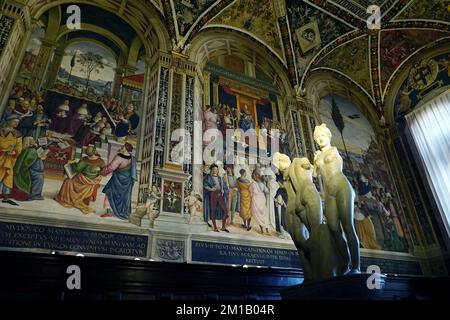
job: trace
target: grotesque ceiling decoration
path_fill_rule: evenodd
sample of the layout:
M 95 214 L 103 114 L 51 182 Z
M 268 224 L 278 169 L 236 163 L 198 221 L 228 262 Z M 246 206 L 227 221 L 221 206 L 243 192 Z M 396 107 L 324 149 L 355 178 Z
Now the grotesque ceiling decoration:
M 305 83 L 311 73 L 316 71 L 336 73 L 348 79 L 363 91 L 379 111 L 382 107 L 385 97 L 392 82 L 402 65 L 421 50 L 431 47 L 436 42 L 450 37 L 450 12 L 448 8 L 448 0 L 435 0 L 431 1 L 419 0 L 154 0 L 144 1 L 145 5 L 139 5 L 140 2 L 125 0 L 93 0 L 93 3 L 100 3 L 114 11 L 124 12 L 125 16 L 134 17 L 141 35 L 148 35 L 152 32 L 149 28 L 150 23 L 147 12 L 153 7 L 164 21 L 175 49 L 185 52 L 193 39 L 204 31 L 227 30 L 231 33 L 241 33 L 256 40 L 267 48 L 267 54 L 278 60 L 286 69 L 292 84 L 300 95 L 304 94 Z M 367 26 L 367 8 L 372 4 L 380 7 L 382 31 L 370 31 Z M 50 0 L 33 0 L 28 3 L 31 9 L 42 7 L 50 3 Z
M 176 23 L 178 30 L 179 35 L 184 36 L 194 24 L 198 18 L 202 15 L 217 1 L 215 0 L 183 0 L 179 1 L 173 1 L 173 5 L 175 13 L 175 17 Z
M 450 36 L 448 32 L 434 30 L 412 29 L 393 29 L 380 32 L 380 60 L 381 84 L 383 91 L 385 90 L 391 77 L 400 65 L 418 50 L 431 43 L 441 38 Z
M 422 1 L 424 0 L 415 0 L 403 9 L 395 19 L 395 21 L 406 20 L 414 20 L 421 19 L 439 21 L 446 23 L 450 22 L 450 11 L 448 8 L 449 2 L 444 0 Z
M 447 0 L 423 1 L 419 0 L 245 0 L 170 0 L 172 19 L 168 23 L 174 22 L 174 36 L 178 40 L 183 39 L 183 45 L 203 30 L 214 27 L 230 29 L 247 34 L 263 44 L 280 59 L 288 70 L 293 85 L 297 87 L 300 94 L 304 93 L 303 89 L 309 74 L 317 70 L 337 73 L 347 78 L 365 92 L 378 110 L 382 109 L 385 95 L 398 69 L 409 59 L 422 49 L 432 46 L 434 42 L 450 36 L 450 13 Z M 382 30 L 373 32 L 367 28 L 368 13 L 367 8 L 372 4 L 380 7 Z
M 342 74 L 347 76 L 351 75 L 354 82 L 370 96 L 372 95 L 372 87 L 369 60 L 370 53 L 368 47 L 369 41 L 368 36 L 364 35 L 345 43 L 329 53 L 315 65 L 314 69 L 327 68 L 325 69 L 335 70 Z
M 266 45 L 278 55 L 283 61 L 284 59 L 282 48 L 281 38 L 278 27 L 274 6 L 272 1 L 251 0 L 238 0 L 236 1 L 208 23 L 206 27 L 215 26 L 230 28 L 244 32 L 251 35 Z

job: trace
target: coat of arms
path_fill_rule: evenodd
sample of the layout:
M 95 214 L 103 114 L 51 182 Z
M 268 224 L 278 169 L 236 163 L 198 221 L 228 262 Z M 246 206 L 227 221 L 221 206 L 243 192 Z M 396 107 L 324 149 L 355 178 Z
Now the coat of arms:
M 436 78 L 439 71 L 439 67 L 437 62 L 432 59 L 424 60 L 417 63 L 411 68 L 408 80 L 411 87 L 417 90 L 422 90 L 427 88 L 432 85 Z

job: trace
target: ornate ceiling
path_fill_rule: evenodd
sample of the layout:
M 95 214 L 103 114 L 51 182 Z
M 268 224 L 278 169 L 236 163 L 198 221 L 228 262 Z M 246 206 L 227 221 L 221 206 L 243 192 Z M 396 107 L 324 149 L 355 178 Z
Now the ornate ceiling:
M 252 38 L 267 48 L 266 53 L 270 59 L 276 59 L 287 71 L 292 85 L 296 87 L 299 94 L 304 92 L 305 83 L 311 73 L 317 71 L 334 73 L 346 78 L 365 93 L 375 107 L 381 108 L 393 78 L 404 63 L 420 50 L 431 46 L 437 41 L 450 37 L 450 11 L 447 0 L 250 0 L 146 0 L 144 5 L 140 6 L 138 0 L 93 0 L 98 4 L 107 3 L 112 9 L 121 11 L 142 22 L 137 31 L 144 35 L 150 34 L 150 21 L 138 18 L 153 6 L 163 22 L 176 49 L 182 50 L 204 31 L 225 30 L 244 34 L 248 38 Z M 380 6 L 382 30 L 371 34 L 367 27 L 367 7 L 373 4 Z M 226 52 L 233 52 L 234 48 L 239 49 L 239 44 L 228 42 Z M 30 0 L 30 7 L 41 5 L 50 0 Z M 207 46 L 200 54 L 209 55 Z
M 347 78 L 362 90 L 368 96 L 375 106 L 381 107 L 388 87 L 399 68 L 416 53 L 440 39 L 450 37 L 450 11 L 446 0 L 425 1 L 421 0 L 218 0 L 168 0 L 163 2 L 164 12 L 171 37 L 185 45 L 200 32 L 209 28 L 224 28 L 244 33 L 265 45 L 288 70 L 293 85 L 297 86 L 301 93 L 309 73 L 317 70 L 333 72 Z M 380 6 L 382 28 L 381 32 L 370 33 L 367 27 L 367 7 L 373 4 Z

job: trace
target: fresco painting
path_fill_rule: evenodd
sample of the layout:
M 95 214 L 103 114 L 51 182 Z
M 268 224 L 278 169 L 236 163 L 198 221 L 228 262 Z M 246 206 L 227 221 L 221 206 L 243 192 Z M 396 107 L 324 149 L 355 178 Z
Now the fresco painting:
M 400 13 L 396 18 L 396 20 L 402 20 L 423 19 L 448 22 L 450 20 L 450 12 L 448 9 L 448 1 L 444 0 L 424 1 L 416 0 L 411 2 L 405 10 Z
M 446 32 L 431 30 L 409 29 L 407 30 L 389 30 L 381 32 L 380 52 L 381 74 L 381 80 L 383 87 L 386 87 L 390 78 L 399 66 L 418 50 L 427 44 L 441 38 L 450 36 L 450 33 Z
M 298 75 L 300 79 L 311 61 L 323 47 L 348 32 L 352 30 L 352 28 L 328 14 L 309 5 L 300 0 L 287 0 L 286 5 L 290 27 L 292 34 L 293 49 L 295 56 Z
M 44 86 L 48 79 L 44 79 L 43 87 L 35 88 L 30 83 L 43 34 L 39 28 L 32 36 L 19 73 L 8 100 L 8 105 L 1 117 L 0 130 L 0 143 L 8 152 L 0 156 L 4 165 L 1 184 L 2 208 L 16 207 L 26 212 L 37 209 L 44 216 L 48 213 L 71 216 L 93 221 L 121 221 L 127 223 L 132 208 L 136 204 L 137 172 L 135 156 L 137 151 L 140 117 L 140 105 L 134 105 L 131 98 L 126 101 L 125 97 L 130 96 L 123 87 L 121 98 L 112 98 L 112 86 L 115 76 L 116 60 L 108 51 L 92 42 L 81 42 L 70 45 L 66 48 L 54 85 L 48 88 Z
M 173 0 L 174 5 L 176 14 L 176 19 L 178 26 L 179 34 L 183 36 L 188 32 L 195 22 L 204 11 L 216 2 L 216 0 Z
M 415 108 L 422 98 L 434 91 L 441 91 L 447 89 L 450 83 L 450 54 L 446 53 L 445 54 L 441 54 L 428 59 L 416 60 L 410 68 L 407 77 L 401 85 L 394 102 L 394 116 L 397 120 Z
M 276 140 L 276 146 L 287 145 L 286 132 L 281 125 L 277 116 L 278 112 L 273 113 L 272 105 L 276 106 L 276 102 L 271 100 L 269 93 L 245 83 L 236 82 L 217 73 L 214 77 L 216 81 L 212 88 L 217 88 L 217 102 L 212 94 L 210 105 L 204 106 L 203 117 L 203 128 L 204 132 L 215 129 L 222 133 L 222 138 L 226 140 L 226 129 L 233 131 L 233 150 L 231 155 L 224 145 L 223 154 L 226 154 L 225 162 L 220 163 L 204 164 L 203 186 L 204 212 L 204 219 L 213 231 L 239 235 L 241 237 L 269 237 L 281 239 L 289 239 L 284 219 L 284 211 L 288 200 L 286 191 L 282 185 L 282 179 L 269 164 L 271 153 L 272 140 Z M 279 135 L 273 135 L 272 129 L 279 129 Z M 241 135 L 250 132 L 254 132 L 254 136 Z M 210 139 L 204 139 L 204 146 L 208 145 Z
M 330 95 L 320 101 L 320 119 L 332 131 L 332 145 L 337 147 L 344 161 L 344 171 L 356 192 L 354 217 L 356 230 L 359 238 L 361 247 L 367 249 L 409 252 L 409 232 L 410 228 L 401 207 L 393 184 L 384 162 L 380 145 L 376 142 L 373 130 L 369 122 L 354 104 L 340 96 Z M 338 109 L 342 116 L 345 124 L 342 135 L 335 123 L 332 116 L 333 105 Z
M 259 39 L 270 47 L 281 57 L 283 56 L 281 46 L 280 36 L 276 22 L 276 17 L 273 5 L 270 1 L 267 2 L 256 0 L 247 1 L 243 0 L 238 0 L 210 22 L 207 25 L 223 25 L 238 28 L 244 30 Z
M 371 87 L 369 62 L 368 39 L 366 36 L 360 38 L 349 43 L 344 44 L 331 53 L 326 56 L 315 65 L 315 67 L 324 67 L 336 70 L 344 74 L 361 86 L 365 91 L 370 93 L 372 91 Z

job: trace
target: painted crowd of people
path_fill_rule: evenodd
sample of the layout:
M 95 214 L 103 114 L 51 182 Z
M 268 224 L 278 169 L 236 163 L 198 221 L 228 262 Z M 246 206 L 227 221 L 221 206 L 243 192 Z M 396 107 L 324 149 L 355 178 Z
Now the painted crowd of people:
M 358 173 L 357 178 L 352 181 L 352 184 L 357 193 L 357 197 L 355 203 L 355 227 L 360 239 L 361 247 L 369 249 L 385 250 L 400 251 L 404 251 L 408 249 L 406 229 L 400 217 L 400 209 L 390 193 L 382 187 L 375 187 L 376 180 L 371 177 L 365 177 L 363 173 Z
M 93 117 L 87 103 L 84 103 L 74 112 L 70 106 L 70 100 L 66 99 L 50 116 L 45 113 L 45 104 L 43 92 L 32 92 L 22 85 L 15 85 L 1 119 L 0 128 L 0 195 L 3 203 L 14 206 L 20 206 L 15 202 L 45 200 L 43 193 L 45 181 L 45 162 L 52 148 L 60 144 L 83 148 L 84 156 L 77 160 L 72 158 L 66 159 L 66 166 L 73 175 L 68 174 L 53 199 L 65 208 L 76 208 L 86 215 L 95 211 L 90 205 L 96 200 L 102 177 L 112 175 L 102 192 L 106 195 L 103 207 L 108 210 L 102 217 L 114 216 L 120 219 L 127 220 L 131 212 L 131 200 L 133 186 L 136 180 L 136 160 L 133 154 L 133 145 L 125 141 L 115 157 L 108 164 L 97 151 L 95 144 L 101 141 L 101 136 L 113 134 L 111 123 L 103 112 L 99 112 Z M 112 112 L 108 115 L 117 118 L 115 133 L 119 142 L 131 134 L 137 127 L 139 120 L 132 103 L 121 113 Z M 71 138 L 63 139 L 66 135 Z
M 282 176 L 276 176 L 268 167 L 257 165 L 249 177 L 249 170 L 228 165 L 224 169 L 222 165 L 213 164 L 210 166 L 204 165 L 203 192 L 204 205 L 203 218 L 215 232 L 230 232 L 227 226 L 234 225 L 239 226 L 248 232 L 255 226 L 258 233 L 270 235 L 270 230 L 275 230 L 280 237 L 286 237 L 285 209 L 288 200 L 286 191 L 283 186 Z M 218 227 L 217 219 L 222 223 Z M 239 215 L 240 221 L 235 218 Z M 239 174 L 234 174 L 236 169 Z
M 102 110 L 92 111 L 92 106 L 86 101 L 82 102 L 80 107 L 73 107 L 69 96 L 58 106 L 50 114 L 51 106 L 46 105 L 44 98 L 44 93 L 40 91 L 33 92 L 22 84 L 15 84 L 0 122 L 0 126 L 5 126 L 8 116 L 13 114 L 19 116 L 19 121 L 18 130 L 25 136 L 32 136 L 36 139 L 46 136 L 49 130 L 60 134 L 64 134 L 73 138 L 77 147 L 82 147 L 99 142 L 103 136 L 112 136 L 119 141 L 123 141 L 130 136 L 135 136 L 140 120 L 139 116 L 134 105 L 130 102 L 125 108 L 119 100 L 107 96 L 101 97 L 100 102 L 104 109 Z
M 239 110 L 226 104 L 220 104 L 216 106 L 206 105 L 203 112 L 203 143 L 206 145 L 214 141 L 214 132 L 210 129 L 215 129 L 220 131 L 224 140 L 227 138 L 226 130 L 235 130 L 232 137 L 233 141 L 240 143 L 245 146 L 247 145 L 245 138 L 241 136 L 239 129 L 246 133 L 250 130 L 255 130 L 255 135 L 258 137 L 257 142 L 257 149 L 266 151 L 267 156 L 271 156 L 272 139 L 277 139 L 278 146 L 283 153 L 290 155 L 289 146 L 286 132 L 282 127 L 279 121 L 274 120 L 264 116 L 261 123 L 256 124 L 254 116 L 250 111 L 246 104 Z

